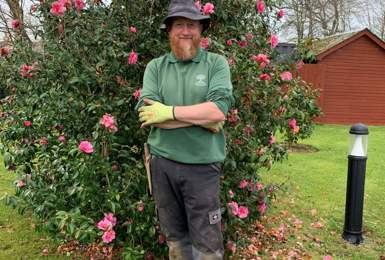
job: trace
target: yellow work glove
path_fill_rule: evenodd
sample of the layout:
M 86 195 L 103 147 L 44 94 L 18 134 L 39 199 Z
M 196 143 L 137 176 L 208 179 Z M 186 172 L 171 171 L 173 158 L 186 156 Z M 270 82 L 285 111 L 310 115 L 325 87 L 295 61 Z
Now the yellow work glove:
M 145 99 L 146 106 L 142 106 L 138 111 L 139 111 L 139 118 L 140 122 L 143 122 L 141 126 L 142 127 L 148 126 L 154 124 L 161 123 L 170 120 L 175 120 L 174 116 L 173 107 L 174 106 L 167 106 L 159 102 L 147 99 Z
M 217 122 L 209 123 L 202 125 L 200 126 L 204 128 L 205 128 L 214 133 L 218 133 L 223 127 L 224 123 L 224 121 L 220 121 L 222 122 Z

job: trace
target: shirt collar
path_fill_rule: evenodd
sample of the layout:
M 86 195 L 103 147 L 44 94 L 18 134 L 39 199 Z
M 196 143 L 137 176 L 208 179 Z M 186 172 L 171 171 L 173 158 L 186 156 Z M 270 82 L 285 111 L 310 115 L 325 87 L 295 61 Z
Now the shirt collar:
M 199 46 L 197 52 L 197 53 L 195 57 L 191 60 L 194 62 L 199 63 L 201 61 L 203 53 L 204 53 L 202 49 Z M 174 63 L 178 62 L 178 61 L 175 56 L 172 52 L 173 51 L 169 52 L 167 56 L 170 63 Z

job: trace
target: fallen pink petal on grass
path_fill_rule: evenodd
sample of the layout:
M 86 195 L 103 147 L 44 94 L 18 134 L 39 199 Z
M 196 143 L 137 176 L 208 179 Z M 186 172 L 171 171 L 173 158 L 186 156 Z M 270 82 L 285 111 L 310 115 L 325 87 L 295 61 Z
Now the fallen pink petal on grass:
M 316 228 L 323 228 L 324 226 L 324 224 L 320 222 L 313 222 L 315 223 L 311 223 L 311 227 Z

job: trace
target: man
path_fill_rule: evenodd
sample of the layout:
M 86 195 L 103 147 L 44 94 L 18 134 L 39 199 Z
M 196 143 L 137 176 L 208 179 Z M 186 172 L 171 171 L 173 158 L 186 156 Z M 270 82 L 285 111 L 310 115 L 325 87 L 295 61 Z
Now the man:
M 222 56 L 202 50 L 200 46 L 201 33 L 209 26 L 210 17 L 202 15 L 191 0 L 176 0 L 171 2 L 168 15 L 162 28 L 168 32 L 171 52 L 153 60 L 148 64 L 144 75 L 142 92 L 137 106 L 142 127 L 151 126 L 148 142 L 152 156 L 151 162 L 152 188 L 161 226 L 166 236 L 170 260 L 206 260 L 223 259 L 223 242 L 220 222 L 221 218 L 219 197 L 220 163 L 225 159 L 225 139 L 222 127 L 228 111 L 233 102 L 231 78 L 227 60 Z

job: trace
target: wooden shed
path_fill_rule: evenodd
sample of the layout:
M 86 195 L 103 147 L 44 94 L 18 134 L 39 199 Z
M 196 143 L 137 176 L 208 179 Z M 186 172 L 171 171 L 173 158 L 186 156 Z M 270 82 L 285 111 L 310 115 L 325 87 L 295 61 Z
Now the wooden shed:
M 316 64 L 305 64 L 300 71 L 302 78 L 320 90 L 320 97 L 318 102 L 323 112 L 323 116 L 316 120 L 322 123 L 341 124 L 351 124 L 359 122 L 371 125 L 385 125 L 385 43 L 368 29 L 359 31 L 341 34 L 327 37 L 315 42 L 313 46 L 316 56 Z

